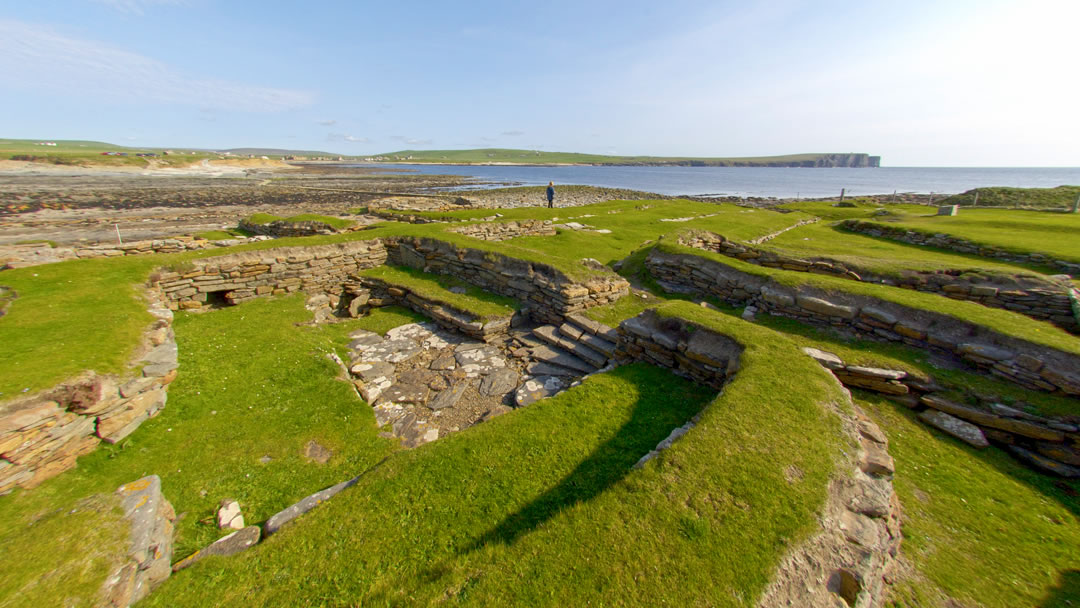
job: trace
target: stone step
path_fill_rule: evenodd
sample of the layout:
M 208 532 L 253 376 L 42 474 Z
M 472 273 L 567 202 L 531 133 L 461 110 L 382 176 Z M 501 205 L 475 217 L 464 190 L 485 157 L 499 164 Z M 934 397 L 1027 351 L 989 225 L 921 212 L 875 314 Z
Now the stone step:
M 579 313 L 572 313 L 565 317 L 567 323 L 574 325 L 584 333 L 596 336 L 608 342 L 613 343 L 617 342 L 618 336 L 616 330 L 608 326 L 588 318 Z
M 607 355 L 596 351 L 580 342 L 570 339 L 560 333 L 559 329 L 552 325 L 547 325 L 533 329 L 533 335 L 550 345 L 568 351 L 575 356 L 588 362 L 599 368 L 604 366 L 607 362 Z
M 587 374 L 595 372 L 597 368 L 589 363 L 561 349 L 551 347 L 551 346 L 542 345 L 532 349 L 532 358 L 536 360 L 558 366 L 576 372 L 581 375 Z

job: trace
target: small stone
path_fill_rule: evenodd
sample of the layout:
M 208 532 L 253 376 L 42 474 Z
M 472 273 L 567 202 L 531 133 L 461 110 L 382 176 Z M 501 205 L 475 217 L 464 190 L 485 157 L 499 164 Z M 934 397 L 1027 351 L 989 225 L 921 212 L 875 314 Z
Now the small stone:
M 234 500 L 227 499 L 222 501 L 217 512 L 217 524 L 220 529 L 227 529 L 239 530 L 245 527 L 243 517 L 239 503 Z
M 452 353 L 448 353 L 441 355 L 437 358 L 429 365 L 429 369 L 434 370 L 452 370 L 456 369 L 457 365 L 456 359 Z
M 310 440 L 303 446 L 303 455 L 307 460 L 316 462 L 320 464 L 325 464 L 332 457 L 332 451 L 314 440 Z
M 428 403 L 428 407 L 433 410 L 440 410 L 454 407 L 469 386 L 467 382 L 459 382 L 453 386 L 437 394 L 435 398 Z
M 836 355 L 830 352 L 825 351 L 810 347 L 802 347 L 804 353 L 812 358 L 824 367 L 834 370 L 844 368 L 844 362 Z
M 493 418 L 513 411 L 513 409 L 508 406 L 500 404 L 487 411 L 481 418 L 481 422 L 487 421 Z
M 989 443 L 981 429 L 977 426 L 943 412 L 935 410 L 926 410 L 918 414 L 919 418 L 928 424 L 975 447 L 982 448 L 988 447 Z

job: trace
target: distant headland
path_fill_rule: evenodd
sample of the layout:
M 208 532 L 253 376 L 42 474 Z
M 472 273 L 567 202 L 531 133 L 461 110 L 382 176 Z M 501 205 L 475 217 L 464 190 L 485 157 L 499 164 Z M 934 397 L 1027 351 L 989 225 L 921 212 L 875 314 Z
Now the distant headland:
M 590 165 L 613 166 L 682 166 L 745 167 L 834 167 L 875 168 L 880 166 L 881 157 L 862 153 L 815 153 L 754 157 L 668 157 L 646 156 L 616 156 L 560 152 L 547 152 L 532 150 L 492 148 L 486 149 L 452 150 L 406 150 L 376 155 L 363 160 L 375 162 L 408 163 L 504 165 Z

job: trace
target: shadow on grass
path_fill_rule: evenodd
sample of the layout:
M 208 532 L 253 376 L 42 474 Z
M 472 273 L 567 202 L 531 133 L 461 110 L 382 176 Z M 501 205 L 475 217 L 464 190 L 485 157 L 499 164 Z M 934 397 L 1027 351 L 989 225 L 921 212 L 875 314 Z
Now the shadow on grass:
M 1076 570 L 1070 570 L 1059 573 L 1059 582 L 1057 586 L 1051 589 L 1049 594 L 1039 604 L 1040 608 L 1054 608 L 1080 605 L 1080 571 Z
M 473 552 L 491 543 L 513 544 L 520 537 L 533 531 L 565 510 L 593 499 L 624 478 L 636 462 L 704 406 L 704 402 L 694 405 L 688 415 L 672 424 L 657 424 L 668 418 L 656 409 L 663 406 L 658 400 L 638 398 L 629 419 L 611 438 L 601 444 L 556 485 L 541 494 L 516 512 L 508 516 L 487 532 L 464 547 L 459 553 Z M 645 394 L 649 390 L 642 385 L 640 392 Z

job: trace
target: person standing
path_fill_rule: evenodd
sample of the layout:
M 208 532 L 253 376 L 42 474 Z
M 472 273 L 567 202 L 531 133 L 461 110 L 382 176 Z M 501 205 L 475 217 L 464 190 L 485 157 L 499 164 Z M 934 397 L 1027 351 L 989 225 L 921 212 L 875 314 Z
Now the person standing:
M 553 185 L 553 181 L 550 181 L 548 186 L 546 190 L 546 195 L 548 203 L 548 208 L 553 208 L 553 203 L 555 194 L 555 190 Z

